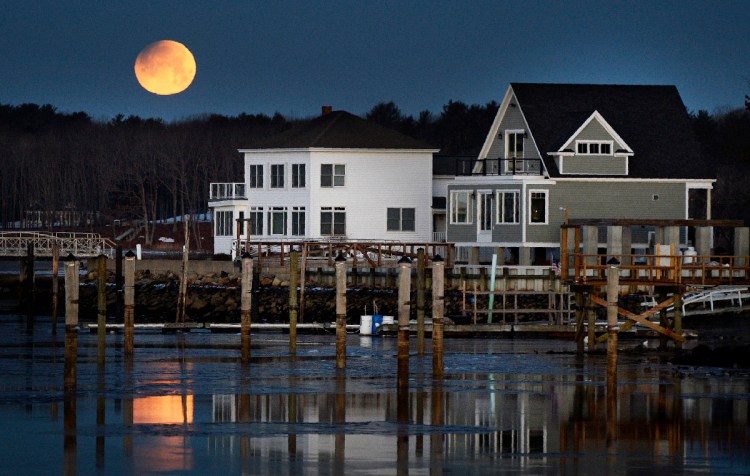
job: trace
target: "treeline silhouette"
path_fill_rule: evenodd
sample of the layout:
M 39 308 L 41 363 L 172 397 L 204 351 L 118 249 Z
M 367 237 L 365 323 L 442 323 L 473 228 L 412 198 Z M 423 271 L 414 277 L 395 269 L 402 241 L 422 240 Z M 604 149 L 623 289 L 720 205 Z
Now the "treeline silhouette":
M 243 179 L 242 159 L 237 149 L 311 119 L 290 119 L 278 114 L 240 114 L 236 116 L 209 114 L 168 122 L 158 119 L 119 115 L 106 122 L 94 120 L 84 112 L 64 113 L 49 105 L 24 104 L 16 106 L 0 104 L 0 228 L 34 227 L 46 228 L 59 225 L 91 227 L 119 220 L 132 220 L 143 224 L 147 244 L 153 240 L 152 222 L 172 217 L 206 212 L 210 183 L 239 181 Z M 706 153 L 715 158 L 716 170 L 706 171 L 709 176 L 719 174 L 713 197 L 715 218 L 750 218 L 750 193 L 745 183 L 750 173 L 750 113 L 746 108 L 712 114 L 702 111 L 692 115 L 696 133 Z M 403 114 L 394 102 L 380 102 L 364 115 L 368 119 L 421 140 L 440 149 L 443 155 L 477 156 L 499 106 L 494 100 L 484 105 L 468 105 L 459 101 L 449 101 L 437 115 L 425 110 L 415 117 Z M 193 236 L 200 237 L 197 227 Z
M 39 227 L 46 228 L 62 225 L 92 227 L 118 220 L 133 220 L 143 225 L 147 244 L 154 240 L 152 223 L 165 218 L 206 212 L 210 182 L 243 181 L 242 159 L 237 150 L 309 119 L 289 119 L 279 114 L 241 114 L 234 116 L 207 114 L 168 123 L 160 119 L 119 115 L 106 122 L 94 120 L 84 112 L 66 113 L 57 111 L 53 105 L 0 105 L 0 229 Z M 425 111 L 416 119 L 403 114 L 393 102 L 377 104 L 366 115 L 369 119 L 422 140 L 451 155 L 472 155 L 477 153 L 497 108 L 494 102 L 480 106 L 451 101 L 436 115 Z

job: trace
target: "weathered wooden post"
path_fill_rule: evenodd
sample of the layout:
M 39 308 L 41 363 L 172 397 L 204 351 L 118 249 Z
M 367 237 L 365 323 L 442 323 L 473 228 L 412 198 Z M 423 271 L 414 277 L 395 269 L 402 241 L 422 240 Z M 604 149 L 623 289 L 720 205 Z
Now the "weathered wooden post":
M 52 248 L 52 334 L 57 335 L 58 305 L 59 295 L 58 291 L 59 287 L 59 255 L 60 249 L 58 243 L 53 243 Z
M 346 315 L 347 311 L 346 296 L 346 259 L 340 252 L 335 260 L 336 301 L 336 365 L 337 369 L 344 369 L 346 366 Z
M 116 247 L 115 260 L 115 318 L 118 323 L 123 317 L 123 252 L 122 245 L 118 244 Z
M 419 357 L 424 356 L 424 347 L 425 325 L 424 321 L 425 317 L 425 252 L 424 248 L 418 248 L 417 253 L 417 280 L 416 285 L 417 289 L 416 293 L 417 319 L 417 331 L 418 345 L 417 351 Z
M 682 289 L 679 285 L 674 293 L 673 329 L 674 333 L 678 335 L 678 336 L 682 336 L 682 322 L 683 308 Z M 680 349 L 682 348 L 682 342 L 675 340 L 675 348 Z
M 107 276 L 106 263 L 107 257 L 104 255 L 99 255 L 97 259 L 97 275 L 98 291 L 97 308 L 98 312 L 97 325 L 97 361 L 98 365 L 103 365 L 105 361 L 106 327 L 106 294 Z
M 445 264 L 441 256 L 437 254 L 432 262 L 432 335 L 433 379 L 442 379 L 444 370 L 443 347 L 443 322 L 445 301 L 444 298 L 444 286 Z
M 246 251 L 242 256 L 241 298 L 241 335 L 242 363 L 245 364 L 249 363 L 250 359 L 251 329 L 252 284 L 253 280 L 253 261 L 251 255 Z
M 184 215 L 184 241 L 180 283 L 178 295 L 178 299 L 175 322 L 184 323 L 186 319 L 187 293 L 187 280 L 189 256 L 189 215 Z
M 411 275 L 411 259 L 404 255 L 399 261 L 398 310 L 398 325 L 397 360 L 398 364 L 397 379 L 399 391 L 405 388 L 408 393 L 409 356 L 409 331 L 410 309 Z
M 35 250 L 33 240 L 27 244 L 27 254 L 26 279 L 24 289 L 25 302 L 28 319 L 27 324 L 31 327 L 33 326 L 33 322 L 31 319 L 34 313 L 35 278 Z
M 289 264 L 290 268 L 289 283 L 289 316 L 290 320 L 289 329 L 289 350 L 292 355 L 296 354 L 297 319 L 298 315 L 298 305 L 297 284 L 299 277 L 299 252 L 295 250 L 296 251 L 291 251 Z
M 608 266 L 607 287 L 607 331 L 608 335 L 607 352 L 607 387 L 606 391 L 607 403 L 607 443 L 617 440 L 617 351 L 619 326 L 617 321 L 618 311 L 619 279 L 619 261 L 613 257 L 607 261 Z
M 576 311 L 575 310 L 576 319 L 576 330 L 575 339 L 577 346 L 577 355 L 583 355 L 584 351 L 584 326 L 585 306 L 585 302 L 583 292 L 578 289 L 575 293 Z
M 592 352 L 595 348 L 596 342 L 596 335 L 595 331 L 596 321 L 596 315 L 595 304 L 592 298 L 593 289 L 589 291 L 589 295 L 587 301 L 587 324 L 588 350 Z
M 124 351 L 126 358 L 132 358 L 134 349 L 134 291 L 135 269 L 135 255 L 131 250 L 125 255 L 124 270 Z
M 76 368 L 77 358 L 77 336 L 79 297 L 79 265 L 77 259 L 70 253 L 65 261 L 65 287 L 66 305 L 65 326 L 66 330 L 65 347 L 64 380 L 64 387 L 66 391 L 75 391 L 77 384 L 77 372 Z

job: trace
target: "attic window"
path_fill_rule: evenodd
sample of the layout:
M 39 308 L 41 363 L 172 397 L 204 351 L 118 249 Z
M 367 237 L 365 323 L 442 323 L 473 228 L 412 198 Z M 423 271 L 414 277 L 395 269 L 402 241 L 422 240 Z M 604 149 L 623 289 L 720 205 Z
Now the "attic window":
M 577 146 L 576 150 L 579 155 L 612 155 L 612 141 L 591 141 L 588 140 L 584 141 L 577 141 Z

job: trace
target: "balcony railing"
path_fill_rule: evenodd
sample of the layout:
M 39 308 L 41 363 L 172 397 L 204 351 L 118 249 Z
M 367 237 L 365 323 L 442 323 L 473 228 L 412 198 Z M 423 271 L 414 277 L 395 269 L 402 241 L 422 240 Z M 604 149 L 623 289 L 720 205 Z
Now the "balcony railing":
M 486 159 L 480 160 L 474 159 L 457 161 L 456 176 L 486 176 L 509 175 L 542 175 L 543 168 L 541 159 L 533 158 L 510 158 L 508 159 Z
M 247 198 L 245 191 L 245 182 L 241 183 L 210 183 L 210 200 L 220 200 L 243 199 Z

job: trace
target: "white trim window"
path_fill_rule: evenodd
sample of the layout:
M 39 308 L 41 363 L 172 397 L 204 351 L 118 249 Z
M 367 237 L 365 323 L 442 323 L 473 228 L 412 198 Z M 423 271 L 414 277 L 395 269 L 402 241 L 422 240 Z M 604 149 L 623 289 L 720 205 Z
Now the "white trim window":
M 320 224 L 320 235 L 337 236 L 342 236 L 346 235 L 346 211 L 345 207 L 321 207 Z
M 270 167 L 271 180 L 270 187 L 278 189 L 279 188 L 284 188 L 285 178 L 285 164 L 271 164 Z
M 250 164 L 249 167 L 249 188 L 263 188 L 263 164 Z
M 499 224 L 520 224 L 520 191 L 516 190 L 514 191 L 497 191 L 497 213 L 496 222 Z
M 306 212 L 304 206 L 293 206 L 292 209 L 291 216 L 292 222 L 291 227 L 292 225 L 291 235 L 296 236 L 304 236 L 306 228 L 305 229 Z
M 387 208 L 387 231 L 415 231 L 415 208 Z
M 613 155 L 613 141 L 589 140 L 576 140 L 576 153 L 579 155 Z
M 450 224 L 469 224 L 473 223 L 471 191 L 462 190 L 460 191 L 450 191 Z
M 517 161 L 512 159 L 524 159 L 524 142 L 526 134 L 525 130 L 507 130 L 505 133 L 505 156 L 504 169 L 505 173 L 525 172 L 525 160 L 520 160 Z
M 269 235 L 287 235 L 287 207 L 281 206 L 275 206 L 273 207 L 269 207 L 268 215 Z
M 264 233 L 264 207 L 251 207 L 249 214 L 250 224 L 251 222 L 250 232 L 252 236 L 262 236 Z
M 233 211 L 217 211 L 215 221 L 215 236 L 233 236 Z
M 291 181 L 292 179 L 291 188 L 306 188 L 306 177 L 305 175 L 306 171 L 306 167 L 304 163 L 298 164 L 291 164 Z
M 548 190 L 529 190 L 529 224 L 548 224 Z
M 341 187 L 345 186 L 345 171 L 346 167 L 345 164 L 321 164 L 321 187 Z

